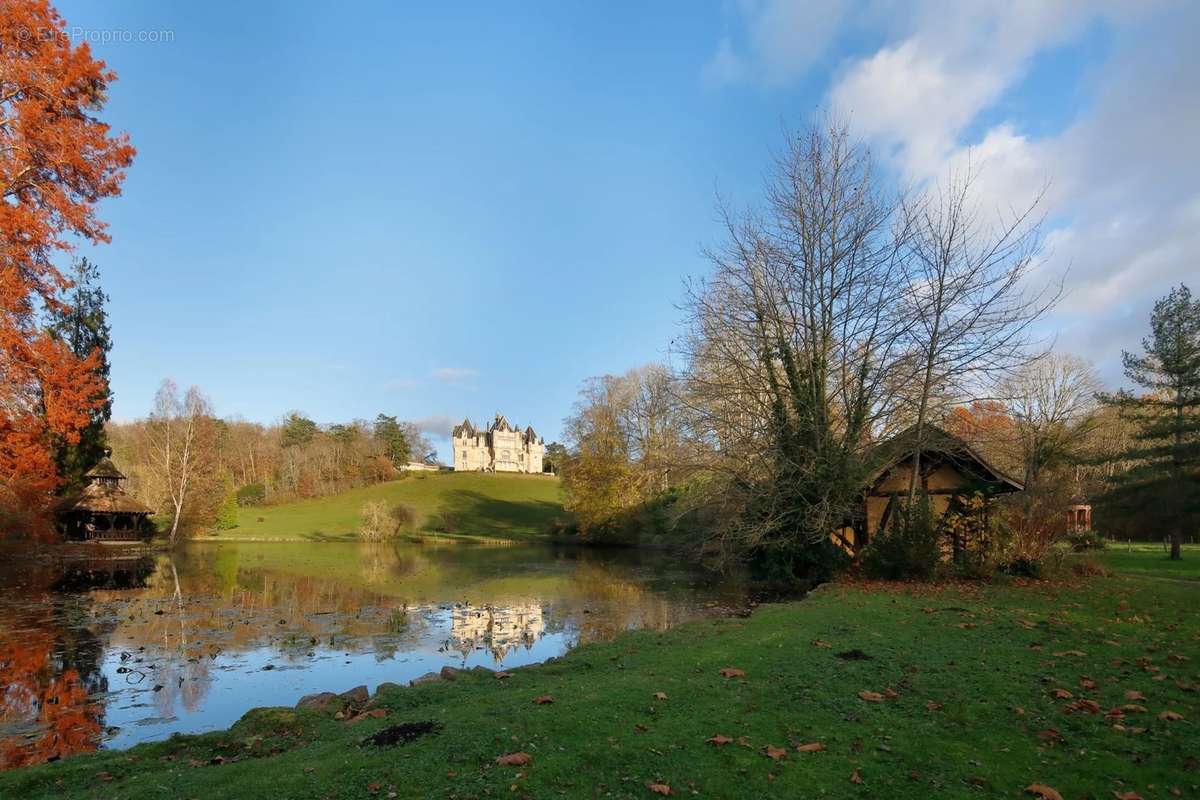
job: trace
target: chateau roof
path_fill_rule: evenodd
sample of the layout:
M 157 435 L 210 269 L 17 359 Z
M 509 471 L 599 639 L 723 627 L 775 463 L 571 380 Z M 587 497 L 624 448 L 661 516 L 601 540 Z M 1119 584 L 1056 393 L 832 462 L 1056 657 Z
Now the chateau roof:
M 476 430 L 468 418 L 464 418 L 463 424 L 454 427 L 452 431 L 452 437 L 459 437 L 461 435 L 468 437 L 472 437 L 476 435 Z
M 452 431 L 452 437 L 457 438 L 463 437 L 468 438 L 476 437 L 479 433 L 490 434 L 495 431 L 520 433 L 524 441 L 528 443 L 541 443 L 541 439 L 537 435 L 532 426 L 528 426 L 522 431 L 520 427 L 509 422 L 503 414 L 497 413 L 494 419 L 486 430 L 477 429 L 469 419 L 464 419 L 463 423 L 454 427 Z

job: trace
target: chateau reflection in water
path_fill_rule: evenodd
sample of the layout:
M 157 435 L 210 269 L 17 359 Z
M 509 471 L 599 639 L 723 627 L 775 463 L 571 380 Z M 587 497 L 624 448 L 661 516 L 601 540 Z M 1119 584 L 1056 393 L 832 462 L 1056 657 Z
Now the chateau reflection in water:
M 175 554 L 129 559 L 79 558 L 67 550 L 30 563 L 0 555 L 0 767 L 9 768 L 60 758 L 100 747 L 120 747 L 177 733 L 225 728 L 253 705 L 291 705 L 305 693 L 388 681 L 404 682 L 443 665 L 513 667 L 560 655 L 575 644 L 609 637 L 629 627 L 665 628 L 687 619 L 743 606 L 746 598 L 738 583 L 718 582 L 663 559 L 529 547 L 475 547 L 321 545 L 192 545 Z

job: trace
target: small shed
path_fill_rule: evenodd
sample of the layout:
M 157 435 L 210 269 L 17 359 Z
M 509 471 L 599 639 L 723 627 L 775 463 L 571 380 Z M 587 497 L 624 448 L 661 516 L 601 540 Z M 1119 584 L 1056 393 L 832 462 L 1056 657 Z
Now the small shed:
M 934 425 L 926 424 L 923 430 L 918 485 L 920 491 L 928 495 L 935 516 L 940 517 L 946 513 L 953 498 L 967 490 L 981 490 L 988 496 L 1024 490 L 1023 485 L 998 469 L 962 439 Z M 899 503 L 906 499 L 910 488 L 917 437 L 914 426 L 879 444 L 870 457 L 873 466 L 866 483 L 861 514 L 850 526 L 839 533 L 840 544 L 853 552 L 860 550 L 881 530 L 886 528 Z
M 146 540 L 154 533 L 148 519 L 154 512 L 124 492 L 125 475 L 118 470 L 111 460 L 109 450 L 105 455 L 85 476 L 87 484 L 82 492 L 65 498 L 54 507 L 59 532 L 67 539 L 104 542 L 125 542 Z

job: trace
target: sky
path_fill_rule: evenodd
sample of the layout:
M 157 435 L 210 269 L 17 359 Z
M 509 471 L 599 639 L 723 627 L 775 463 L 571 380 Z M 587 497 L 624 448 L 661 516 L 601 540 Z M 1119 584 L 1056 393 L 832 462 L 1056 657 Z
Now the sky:
M 1138 347 L 1154 300 L 1182 281 L 1200 288 L 1200 47 L 1200 3 L 938 0 L 411 4 L 81 2 L 58 4 L 70 32 L 119 73 L 103 117 L 139 148 L 121 197 L 102 204 L 113 242 L 80 251 L 100 265 L 113 329 L 111 380 L 118 420 L 144 416 L 162 379 L 202 388 L 220 415 L 269 423 L 296 409 L 323 424 L 389 413 L 421 424 L 445 457 L 449 426 L 465 417 L 484 423 L 498 412 L 555 440 L 584 379 L 667 358 L 680 323 L 685 280 L 707 273 L 704 247 L 722 242 L 716 200 L 751 208 L 787 132 L 828 111 L 848 121 L 896 180 L 920 186 L 970 159 L 981 170 L 980 201 L 999 211 L 1020 207 L 1044 188 L 1046 277 L 1066 275 L 1067 294 L 1043 326 L 1057 349 L 1091 358 L 1109 385 L 1120 385 L 1120 350 Z

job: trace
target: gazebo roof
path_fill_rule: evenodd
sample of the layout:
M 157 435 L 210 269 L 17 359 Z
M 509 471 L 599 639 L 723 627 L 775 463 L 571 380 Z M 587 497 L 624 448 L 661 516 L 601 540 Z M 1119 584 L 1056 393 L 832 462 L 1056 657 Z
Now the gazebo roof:
M 123 479 L 127 477 L 116 468 L 107 453 L 92 468 L 85 473 L 84 477 L 91 479 L 94 478 L 108 478 Z
M 92 484 L 82 492 L 65 498 L 54 506 L 55 513 L 60 515 L 78 511 L 84 511 L 96 513 L 113 513 L 154 514 L 153 510 L 118 489 Z

